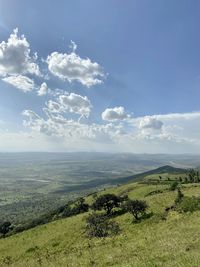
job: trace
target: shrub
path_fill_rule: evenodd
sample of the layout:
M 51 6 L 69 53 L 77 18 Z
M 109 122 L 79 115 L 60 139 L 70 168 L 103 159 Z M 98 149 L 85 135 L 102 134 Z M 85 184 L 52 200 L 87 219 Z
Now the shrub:
M 147 207 L 148 207 L 146 202 L 141 200 L 129 200 L 125 203 L 124 207 L 126 211 L 130 213 L 134 216 L 135 220 L 139 220 L 139 216 L 144 215 L 147 209 Z
M 119 226 L 116 222 L 108 220 L 108 217 L 104 215 L 98 214 L 92 214 L 88 216 L 86 220 L 86 227 L 87 235 L 90 237 L 99 237 L 99 238 L 117 234 L 121 231 L 120 230 Z

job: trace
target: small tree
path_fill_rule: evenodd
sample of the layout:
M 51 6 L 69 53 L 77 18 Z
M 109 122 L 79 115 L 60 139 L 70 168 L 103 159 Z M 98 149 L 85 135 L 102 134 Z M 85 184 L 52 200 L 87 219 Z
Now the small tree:
M 126 211 L 127 211 L 133 215 L 136 220 L 139 220 L 139 216 L 143 215 L 146 211 L 148 207 L 147 203 L 145 201 L 137 200 L 129 200 L 125 203 L 125 207 Z
M 99 196 L 93 204 L 92 207 L 92 209 L 96 210 L 100 210 L 104 209 L 106 211 L 107 215 L 111 214 L 112 209 L 116 207 L 119 207 L 122 200 L 121 199 L 121 198 L 113 194 L 107 194 Z
M 170 189 L 171 191 L 175 191 L 177 188 L 179 183 L 177 182 L 179 181 L 173 181 L 170 185 Z

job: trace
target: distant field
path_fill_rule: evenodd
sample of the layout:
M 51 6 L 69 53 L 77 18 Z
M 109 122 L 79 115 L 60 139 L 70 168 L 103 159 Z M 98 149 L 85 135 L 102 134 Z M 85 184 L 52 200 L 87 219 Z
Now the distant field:
M 91 192 L 117 184 L 117 179 L 120 178 L 120 184 L 123 180 L 121 178 L 129 176 L 159 167 L 168 164 L 181 167 L 186 165 L 191 167 L 200 166 L 200 157 L 183 155 L 172 156 L 168 155 L 146 155 L 95 153 L 0 153 L 0 212 L 1 220 L 11 220 L 17 223 L 25 219 L 29 220 L 57 207 L 65 203 L 70 199 L 73 199 L 80 195 L 84 195 Z
M 138 223 L 133 223 L 131 214 L 127 214 L 116 216 L 113 220 L 118 222 L 122 231 L 119 235 L 105 238 L 87 238 L 85 232 L 85 219 L 87 214 L 79 215 L 64 219 L 59 220 L 0 240 L 0 266 L 4 267 L 8 266 L 13 267 L 37 267 L 41 266 L 45 267 L 49 266 L 56 267 L 103 267 L 107 266 L 124 267 L 200 267 L 200 239 L 199 235 L 200 229 L 200 211 L 189 213 L 180 213 L 176 211 L 170 211 L 163 221 L 163 216 L 166 207 L 173 205 L 177 192 L 168 190 L 169 186 L 163 181 L 156 184 L 134 183 L 130 183 L 113 188 L 110 188 L 105 191 L 99 192 L 99 194 L 110 193 L 114 193 L 118 195 L 128 194 L 129 198 L 145 200 L 149 206 L 149 212 L 153 212 L 153 216 Z M 185 196 L 200 196 L 200 184 L 190 184 L 182 184 L 182 191 Z M 173 174 L 163 173 L 162 177 L 169 177 L 172 181 L 175 178 Z M 145 180 L 152 179 L 159 181 L 159 175 L 157 174 L 152 177 L 145 177 Z M 92 196 L 90 196 L 85 199 L 90 205 L 94 200 Z M 149 195 L 149 193 L 156 190 L 159 190 L 163 192 L 153 195 Z

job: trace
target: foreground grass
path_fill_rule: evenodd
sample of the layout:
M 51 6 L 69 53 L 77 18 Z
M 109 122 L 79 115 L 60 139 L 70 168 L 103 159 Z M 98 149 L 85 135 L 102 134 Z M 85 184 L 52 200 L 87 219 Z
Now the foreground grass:
M 53 222 L 4 239 L 0 239 L 0 266 L 25 267 L 47 266 L 76 267 L 102 266 L 131 267 L 200 267 L 200 212 L 188 213 L 183 214 L 173 211 L 168 214 L 167 218 L 163 218 L 165 207 L 173 204 L 177 193 L 166 190 L 169 186 L 164 184 L 156 185 L 148 185 L 136 183 L 129 184 L 106 190 L 106 192 L 118 194 L 128 194 L 130 198 L 145 199 L 150 207 L 149 212 L 155 213 L 152 217 L 144 220 L 139 223 L 132 223 L 132 217 L 128 214 L 124 214 L 113 219 L 119 223 L 122 232 L 117 236 L 109 237 L 101 239 L 87 239 L 85 232 L 85 220 L 86 214 L 76 216 Z M 189 184 L 183 188 L 183 193 L 188 196 L 200 196 L 200 185 L 196 186 Z M 164 193 L 146 196 L 149 192 L 160 189 Z M 92 195 L 86 200 L 92 203 Z

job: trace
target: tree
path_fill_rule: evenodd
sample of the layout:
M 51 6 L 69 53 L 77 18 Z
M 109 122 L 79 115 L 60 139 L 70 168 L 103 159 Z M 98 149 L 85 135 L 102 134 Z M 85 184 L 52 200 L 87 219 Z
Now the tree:
M 129 200 L 125 203 L 125 207 L 126 211 L 127 211 L 133 215 L 136 220 L 139 220 L 139 216 L 143 215 L 146 211 L 148 207 L 147 203 L 145 201 L 139 200 Z
M 104 209 L 108 215 L 111 214 L 112 209 L 116 207 L 119 207 L 122 200 L 121 199 L 121 198 L 113 194 L 106 194 L 99 196 L 93 204 L 92 207 L 95 210 L 100 210 Z

